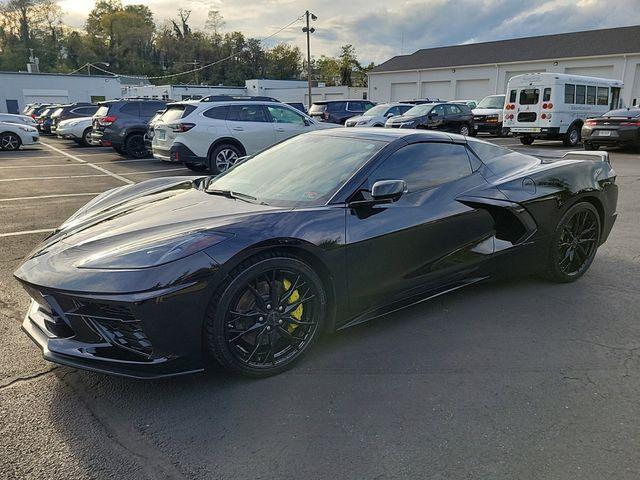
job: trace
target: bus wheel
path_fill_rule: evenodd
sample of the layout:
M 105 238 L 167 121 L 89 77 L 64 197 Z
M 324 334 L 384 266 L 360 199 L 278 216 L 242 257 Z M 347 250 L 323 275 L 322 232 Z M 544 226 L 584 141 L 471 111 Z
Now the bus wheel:
M 578 145 L 581 139 L 580 130 L 577 125 L 572 125 L 569 129 L 565 135 L 562 143 L 566 146 L 574 147 Z
M 533 144 L 534 140 L 534 137 L 530 136 L 523 136 L 519 138 L 521 139 L 520 140 L 523 145 L 529 145 Z

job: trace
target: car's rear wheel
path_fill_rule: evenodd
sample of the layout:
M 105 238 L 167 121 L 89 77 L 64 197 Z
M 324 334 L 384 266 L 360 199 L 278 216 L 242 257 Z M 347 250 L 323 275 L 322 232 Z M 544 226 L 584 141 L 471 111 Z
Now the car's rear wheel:
M 134 133 L 129 135 L 126 139 L 124 147 L 124 151 L 127 156 L 131 158 L 138 159 L 144 158 L 148 156 L 148 151 L 144 142 L 144 135 L 141 133 Z
M 546 275 L 551 280 L 564 283 L 574 281 L 581 277 L 588 269 L 593 261 L 599 244 L 601 229 L 599 214 L 593 205 L 587 202 L 580 202 L 572 207 L 563 215 L 556 228 L 553 237 L 547 266 Z
M 186 163 L 184 163 L 185 167 L 192 171 L 197 172 L 207 171 L 207 166 L 202 164 Z
M 209 305 L 205 324 L 209 351 L 226 370 L 252 377 L 263 377 L 279 373 L 290 367 L 304 355 L 321 334 L 327 308 L 326 294 L 322 281 L 311 267 L 296 257 L 283 253 L 267 253 L 249 259 L 231 272 L 229 279 L 213 297 Z
M 92 128 L 90 127 L 83 132 L 82 138 L 80 143 L 84 146 L 86 147 L 91 146 L 91 136 Z
M 534 140 L 534 137 L 528 136 L 523 136 L 521 137 L 520 138 L 520 142 L 524 145 L 529 145 L 533 144 Z
M 15 134 L 10 132 L 5 132 L 0 137 L 0 150 L 13 151 L 18 150 L 21 144 L 21 140 L 19 136 Z
M 563 139 L 563 144 L 566 146 L 575 147 L 580 143 L 581 139 L 581 135 L 580 128 L 576 125 L 572 125 L 566 133 Z
M 232 167 L 243 154 L 240 149 L 235 145 L 226 143 L 217 146 L 211 151 L 208 159 L 209 163 L 209 170 L 214 174 L 222 173 Z
M 459 134 L 465 136 L 469 136 L 470 132 L 470 129 L 468 125 L 467 124 L 463 124 L 459 129 Z

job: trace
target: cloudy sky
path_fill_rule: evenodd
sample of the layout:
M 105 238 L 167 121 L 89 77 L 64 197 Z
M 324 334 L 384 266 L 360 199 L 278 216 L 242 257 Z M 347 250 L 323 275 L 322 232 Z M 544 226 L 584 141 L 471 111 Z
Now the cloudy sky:
M 225 30 L 239 30 L 249 36 L 264 38 L 303 14 L 307 8 L 318 16 L 312 40 L 312 56 L 336 55 L 341 45 L 350 43 L 354 45 L 361 61 L 381 63 L 392 56 L 402 53 L 410 53 L 421 48 L 601 28 L 640 24 L 640 0 L 382 0 L 180 0 L 123 0 L 123 4 L 140 3 L 149 5 L 158 24 L 176 16 L 178 6 L 192 10 L 192 28 L 203 28 L 207 12 L 211 8 L 219 10 L 226 21 Z M 80 27 L 94 4 L 94 0 L 59 0 L 67 24 Z M 300 21 L 268 41 L 268 46 L 280 41 L 298 44 L 302 49 L 305 44 Z

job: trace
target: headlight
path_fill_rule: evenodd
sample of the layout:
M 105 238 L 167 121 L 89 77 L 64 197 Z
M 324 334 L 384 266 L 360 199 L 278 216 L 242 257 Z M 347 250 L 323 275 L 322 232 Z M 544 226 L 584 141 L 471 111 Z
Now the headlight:
M 24 126 L 18 126 L 18 128 L 26 132 L 28 132 L 32 133 L 37 132 L 37 129 L 33 128 L 34 127 Z
M 137 269 L 153 267 L 174 261 L 196 253 L 230 238 L 231 235 L 217 232 L 200 231 L 183 236 L 156 237 L 136 241 L 105 250 L 90 256 L 77 266 L 81 268 L 106 269 Z

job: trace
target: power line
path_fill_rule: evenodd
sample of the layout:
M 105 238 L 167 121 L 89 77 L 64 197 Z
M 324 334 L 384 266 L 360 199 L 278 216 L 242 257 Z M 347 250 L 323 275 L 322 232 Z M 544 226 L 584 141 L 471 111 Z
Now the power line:
M 152 80 L 168 78 L 183 75 L 200 71 L 228 60 L 238 55 L 243 52 L 243 49 L 239 50 L 226 57 L 211 63 L 193 69 L 178 73 L 158 76 L 143 76 L 125 75 L 112 72 L 92 64 L 89 64 L 94 68 L 102 72 L 123 78 L 127 78 L 143 80 Z M 304 14 L 282 27 L 272 34 L 258 41 L 261 43 L 277 35 L 295 23 L 301 20 L 304 16 Z M 87 65 L 85 64 L 82 68 Z

